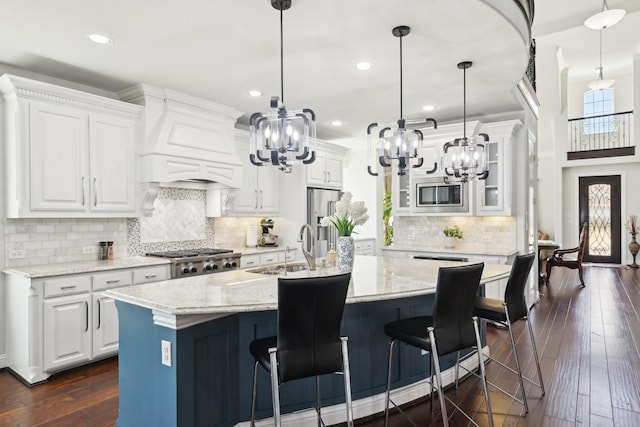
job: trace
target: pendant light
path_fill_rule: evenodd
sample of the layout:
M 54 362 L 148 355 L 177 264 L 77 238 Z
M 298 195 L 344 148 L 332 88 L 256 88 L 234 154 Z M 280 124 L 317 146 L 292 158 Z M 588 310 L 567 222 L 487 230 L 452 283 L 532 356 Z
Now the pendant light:
M 460 182 L 465 183 L 475 178 L 482 179 L 486 179 L 489 174 L 487 163 L 486 148 L 485 143 L 489 141 L 489 136 L 485 133 L 481 133 L 475 136 L 467 138 L 466 133 L 466 70 L 472 67 L 472 62 L 468 61 L 464 61 L 457 64 L 458 69 L 463 69 L 463 137 L 454 139 L 454 141 L 445 143 L 443 150 L 444 153 L 443 160 L 445 176 L 443 180 L 447 183 L 454 182 Z
M 402 39 L 410 33 L 410 26 L 398 26 L 392 29 L 392 35 L 399 38 L 400 52 L 400 117 L 395 126 L 382 124 L 382 128 L 377 132 L 379 144 L 377 149 L 373 148 L 372 135 L 379 126 L 377 122 L 370 124 L 367 128 L 368 150 L 369 154 L 368 173 L 373 176 L 378 176 L 375 166 L 376 162 L 384 168 L 392 166 L 392 161 L 397 160 L 398 176 L 406 175 L 406 168 L 410 166 L 416 168 L 423 166 L 422 150 L 423 144 L 423 133 L 418 129 L 406 129 L 407 124 L 427 123 L 431 122 L 436 129 L 438 124 L 435 119 L 427 118 L 423 121 L 405 121 L 403 114 L 403 60 Z M 414 164 L 411 164 L 411 159 L 416 159 Z M 436 170 L 437 166 L 435 164 L 432 170 Z
M 257 112 L 250 116 L 250 162 L 257 167 L 270 164 L 277 167 L 285 173 L 290 173 L 294 164 L 309 164 L 315 162 L 316 154 L 314 149 L 316 133 L 315 113 L 307 107 L 301 110 L 287 110 L 284 104 L 283 40 L 283 11 L 291 8 L 291 0 L 271 0 L 272 7 L 280 11 L 280 80 L 281 90 L 280 97 L 272 97 L 270 103 L 271 110 L 266 113 Z
M 598 73 L 598 77 L 595 81 L 588 83 L 588 87 L 592 90 L 601 90 L 610 88 L 615 83 L 615 79 L 603 79 L 602 52 L 602 34 L 603 30 L 599 30 L 599 67 L 595 69 Z
M 603 0 L 603 5 L 601 11 L 593 15 L 584 21 L 584 25 L 589 28 L 596 30 L 600 30 L 611 27 L 619 22 L 625 15 L 626 11 L 622 9 L 609 9 L 607 2 L 607 0 Z

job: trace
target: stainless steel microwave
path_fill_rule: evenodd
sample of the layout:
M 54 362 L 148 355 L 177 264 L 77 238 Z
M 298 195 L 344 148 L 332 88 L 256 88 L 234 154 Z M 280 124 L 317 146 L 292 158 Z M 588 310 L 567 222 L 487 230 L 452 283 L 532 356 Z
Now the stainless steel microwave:
M 415 187 L 415 210 L 419 212 L 432 213 L 452 213 L 469 212 L 469 197 L 466 185 L 461 183 L 445 183 L 442 178 L 429 178 L 427 179 L 416 180 Z

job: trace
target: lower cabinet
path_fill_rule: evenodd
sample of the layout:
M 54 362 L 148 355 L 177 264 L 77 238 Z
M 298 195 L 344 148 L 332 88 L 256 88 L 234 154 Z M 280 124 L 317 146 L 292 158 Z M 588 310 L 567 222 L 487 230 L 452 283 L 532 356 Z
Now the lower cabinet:
M 92 332 L 89 326 L 90 320 L 90 304 L 91 296 L 89 292 L 81 294 L 58 297 L 44 300 L 43 311 L 44 359 L 44 371 L 53 371 L 67 366 L 76 365 L 91 360 L 92 356 Z
M 363 239 L 365 238 L 356 240 L 354 244 L 355 248 L 355 253 L 358 255 L 371 255 L 371 256 L 375 255 L 375 239 L 371 238 L 372 239 Z
M 296 260 L 297 248 L 291 248 L 288 250 L 284 249 L 278 250 L 267 251 L 263 253 L 257 253 L 242 255 L 240 265 L 242 269 L 269 265 L 287 262 L 292 262 Z
M 7 326 L 7 366 L 22 377 L 27 383 L 31 384 L 46 380 L 51 373 L 117 354 L 119 349 L 119 330 L 118 313 L 113 299 L 104 293 L 109 289 L 160 280 L 168 280 L 170 276 L 170 266 L 162 265 L 113 270 L 92 273 L 34 278 L 11 274 L 5 275 Z

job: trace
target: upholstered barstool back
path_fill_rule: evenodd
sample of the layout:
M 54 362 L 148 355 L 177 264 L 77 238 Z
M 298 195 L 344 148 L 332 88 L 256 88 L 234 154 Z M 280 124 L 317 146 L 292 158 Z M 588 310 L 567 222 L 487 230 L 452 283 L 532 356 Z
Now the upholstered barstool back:
M 278 330 L 277 341 L 280 382 L 338 372 L 342 372 L 342 360 L 340 328 L 350 276 L 346 274 L 341 276 L 294 279 L 280 279 L 278 285 Z
M 340 330 L 347 292 L 351 278 L 351 273 L 332 276 L 284 279 L 278 278 L 278 295 L 277 336 L 256 339 L 250 343 L 249 350 L 255 360 L 251 416 L 251 426 L 254 426 L 255 416 L 258 366 L 262 366 L 271 374 L 272 400 L 275 426 L 281 426 L 279 390 L 280 385 L 288 381 L 311 377 L 316 377 L 316 408 L 318 425 L 322 425 L 320 387 L 319 376 L 326 374 L 344 374 L 344 380 L 348 427 L 353 425 L 347 338 L 340 336 Z

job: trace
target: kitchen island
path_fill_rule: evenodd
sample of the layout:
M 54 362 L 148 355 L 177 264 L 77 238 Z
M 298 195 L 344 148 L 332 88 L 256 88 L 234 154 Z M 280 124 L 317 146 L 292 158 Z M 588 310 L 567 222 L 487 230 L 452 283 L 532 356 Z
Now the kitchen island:
M 119 427 L 146 425 L 168 426 L 214 425 L 219 426 L 248 425 L 254 361 L 247 350 L 253 339 L 275 334 L 277 322 L 277 277 L 246 271 L 232 271 L 226 273 L 181 279 L 108 291 L 109 295 L 116 299 L 120 323 L 120 355 L 119 366 L 120 390 Z M 430 313 L 439 267 L 462 265 L 466 263 L 439 261 L 422 261 L 384 257 L 356 256 L 343 322 L 343 334 L 348 336 L 354 413 L 359 418 L 382 410 L 385 389 L 388 340 L 383 333 L 383 325 L 398 318 Z M 395 401 L 406 402 L 424 395 L 429 388 L 423 383 L 429 369 L 428 358 L 415 351 L 400 345 L 392 372 L 392 387 L 400 390 Z M 284 424 L 297 426 L 315 422 L 315 412 L 299 410 L 315 406 L 315 388 L 313 378 L 285 384 L 281 389 L 281 404 Z M 328 423 L 336 423 L 344 420 L 342 379 L 328 375 L 322 382 L 323 412 Z M 260 371 L 257 418 L 271 417 L 271 396 L 268 374 Z M 510 266 L 486 264 L 481 282 L 486 283 L 503 279 L 509 274 Z M 290 272 L 287 277 L 310 277 L 337 274 L 337 268 L 322 268 L 315 271 Z M 162 341 L 170 344 L 170 355 L 162 355 Z M 442 361 L 443 369 L 450 367 L 454 361 L 450 358 Z

